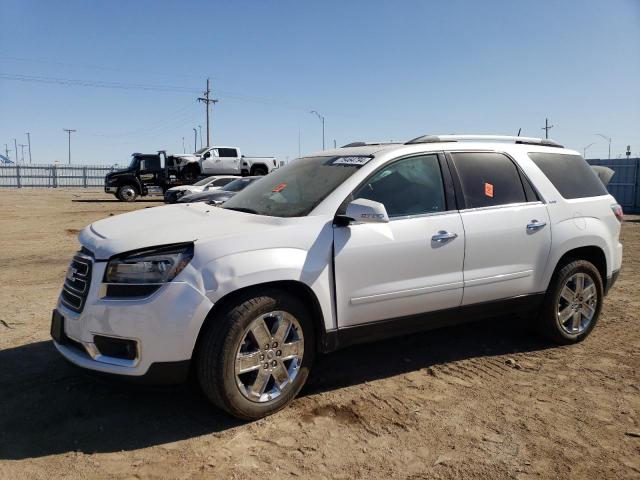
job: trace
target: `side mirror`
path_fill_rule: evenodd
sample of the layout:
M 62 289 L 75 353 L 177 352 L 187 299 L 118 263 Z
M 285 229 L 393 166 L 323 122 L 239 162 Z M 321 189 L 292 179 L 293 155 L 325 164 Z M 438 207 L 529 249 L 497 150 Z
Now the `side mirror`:
M 205 158 L 210 158 L 211 154 L 210 150 L 209 152 L 206 152 L 203 157 L 203 158 L 207 159 Z
M 340 224 L 345 225 L 351 222 L 362 223 L 388 223 L 389 221 L 385 206 L 381 203 L 362 198 L 354 200 L 348 204 L 345 215 L 339 216 Z

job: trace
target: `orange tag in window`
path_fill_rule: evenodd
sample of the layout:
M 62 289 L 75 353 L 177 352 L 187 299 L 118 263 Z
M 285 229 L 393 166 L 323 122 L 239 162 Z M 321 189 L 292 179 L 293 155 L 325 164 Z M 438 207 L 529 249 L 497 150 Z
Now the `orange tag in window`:
M 493 198 L 494 194 L 494 188 L 493 184 L 487 183 L 485 183 L 484 186 L 485 195 L 488 197 Z
M 281 183 L 272 189 L 272 192 L 276 192 L 276 193 L 281 191 L 285 189 L 287 185 L 286 183 Z

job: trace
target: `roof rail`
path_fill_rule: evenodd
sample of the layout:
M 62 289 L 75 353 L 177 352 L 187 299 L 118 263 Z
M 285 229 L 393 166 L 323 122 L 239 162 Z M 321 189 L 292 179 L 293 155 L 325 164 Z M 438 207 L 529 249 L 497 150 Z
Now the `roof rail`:
M 357 141 L 341 146 L 340 148 L 360 147 L 365 146 L 375 146 L 386 145 L 399 144 L 402 142 L 395 142 L 391 141 L 387 142 L 369 142 Z
M 426 143 L 456 142 L 461 141 L 477 141 L 500 142 L 513 142 L 517 144 L 525 144 L 564 148 L 563 146 L 553 140 L 547 139 L 529 137 L 490 135 L 425 135 L 413 139 L 405 143 L 405 145 L 421 144 Z

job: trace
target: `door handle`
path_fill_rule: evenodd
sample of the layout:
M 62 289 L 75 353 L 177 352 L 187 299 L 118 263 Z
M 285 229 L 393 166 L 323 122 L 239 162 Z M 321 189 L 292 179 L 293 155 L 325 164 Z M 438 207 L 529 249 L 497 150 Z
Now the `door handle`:
M 546 222 L 542 222 L 535 219 L 528 224 L 527 224 L 526 228 L 528 232 L 534 232 L 546 226 Z
M 441 230 L 431 237 L 431 240 L 436 243 L 444 243 L 450 240 L 457 238 L 458 235 L 455 233 L 449 232 L 442 230 Z

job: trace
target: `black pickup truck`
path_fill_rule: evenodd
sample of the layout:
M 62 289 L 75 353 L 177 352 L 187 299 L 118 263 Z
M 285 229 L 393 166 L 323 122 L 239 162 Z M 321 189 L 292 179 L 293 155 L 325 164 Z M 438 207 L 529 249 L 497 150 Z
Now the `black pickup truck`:
M 163 150 L 155 154 L 134 153 L 128 167 L 108 173 L 105 177 L 105 192 L 114 194 L 119 200 L 129 202 L 135 201 L 138 196 L 145 196 L 154 191 L 161 190 L 162 194 L 169 188 L 180 185 L 194 183 L 198 178 L 180 178 L 179 171 L 172 156 L 167 156 Z

